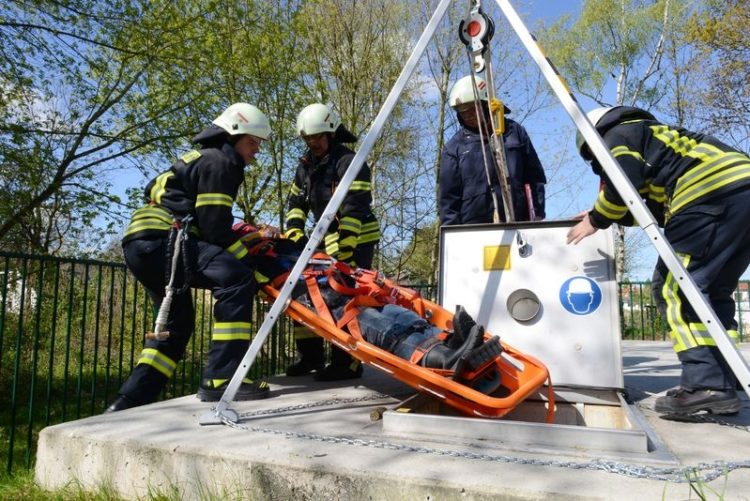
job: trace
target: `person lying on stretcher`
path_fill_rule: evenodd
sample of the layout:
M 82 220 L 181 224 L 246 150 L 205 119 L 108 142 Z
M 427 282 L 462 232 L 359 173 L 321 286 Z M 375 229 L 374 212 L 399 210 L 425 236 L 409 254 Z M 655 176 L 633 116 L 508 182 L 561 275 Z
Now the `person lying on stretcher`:
M 432 325 L 412 310 L 397 304 L 385 304 L 381 306 L 358 306 L 357 321 L 361 335 L 368 343 L 424 367 L 454 371 L 454 378 L 460 382 L 462 373 L 475 371 L 487 362 L 495 359 L 503 351 L 498 335 L 484 341 L 484 328 L 476 323 L 463 307 L 459 306 L 454 314 L 451 332 L 446 332 Z M 254 227 L 246 223 L 239 223 L 233 228 L 256 258 L 256 276 L 261 284 L 270 283 L 285 275 L 292 269 L 300 254 L 300 245 L 278 237 L 276 233 L 265 228 L 260 232 Z M 339 291 L 356 289 L 357 285 L 347 266 L 339 264 L 334 270 L 335 278 L 320 272 L 315 280 L 320 296 L 336 322 L 341 320 L 352 297 Z M 291 294 L 294 299 L 316 312 L 312 293 L 302 276 L 300 281 Z M 321 271 L 330 267 L 334 259 L 318 259 L 307 268 L 309 272 Z M 334 290 L 333 281 L 346 285 Z

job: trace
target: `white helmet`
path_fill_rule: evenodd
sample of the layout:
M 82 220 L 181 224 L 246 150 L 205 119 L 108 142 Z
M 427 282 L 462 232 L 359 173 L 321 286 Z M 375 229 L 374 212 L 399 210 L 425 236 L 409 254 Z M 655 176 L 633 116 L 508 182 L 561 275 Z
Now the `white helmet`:
M 248 134 L 266 140 L 271 136 L 271 130 L 269 121 L 265 114 L 256 107 L 246 103 L 235 103 L 230 106 L 219 116 L 212 123 L 221 128 L 231 135 Z
M 326 105 L 320 103 L 316 103 L 307 106 L 298 114 L 296 126 L 298 135 L 303 136 L 308 136 L 326 132 L 334 134 L 341 123 L 339 117 Z
M 596 127 L 600 119 L 609 111 L 613 109 L 613 107 L 600 107 L 592 110 L 587 113 L 587 117 L 593 126 Z M 585 144 L 585 140 L 579 129 L 576 132 L 576 146 L 579 153 L 583 154 L 582 148 Z
M 475 97 L 471 75 L 461 78 L 456 82 L 451 90 L 449 98 L 449 104 L 452 108 L 465 103 L 470 103 L 475 101 Z M 488 101 L 488 92 L 485 80 L 481 77 L 475 76 L 474 79 L 476 81 L 477 91 L 480 100 L 484 101 Z

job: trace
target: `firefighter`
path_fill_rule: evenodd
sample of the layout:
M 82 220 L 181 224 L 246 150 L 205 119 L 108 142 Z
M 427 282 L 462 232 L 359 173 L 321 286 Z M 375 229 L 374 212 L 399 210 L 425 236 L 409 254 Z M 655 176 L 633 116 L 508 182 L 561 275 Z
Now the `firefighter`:
M 232 230 L 232 206 L 243 178 L 245 166 L 253 161 L 263 141 L 269 138 L 271 131 L 267 117 L 257 107 L 244 103 L 234 103 L 192 140 L 201 147 L 185 153 L 167 170 L 151 181 L 144 190 L 147 204 L 135 211 L 122 241 L 126 264 L 136 278 L 146 289 L 157 307 L 161 304 L 170 276 L 173 246 L 183 245 L 175 283 L 183 283 L 183 290 L 173 298 L 166 327 L 170 335 L 166 340 L 148 340 L 132 373 L 121 388 L 117 399 L 106 411 L 113 412 L 153 402 L 168 382 L 184 352 L 194 327 L 194 308 L 189 291 L 189 286 L 211 289 L 215 300 L 211 345 L 197 395 L 202 402 L 219 400 L 250 344 L 252 305 L 257 286 L 253 273 L 253 262 L 245 247 Z M 245 378 L 236 395 L 235 400 L 264 399 L 269 393 L 268 383 Z M 187 224 L 188 238 L 183 242 L 175 242 L 170 237 L 174 224 Z
M 450 93 L 449 104 L 456 112 L 461 128 L 443 148 L 440 166 L 440 219 L 442 225 L 456 225 L 478 223 L 492 223 L 494 210 L 493 192 L 500 205 L 498 209 L 502 222 L 506 220 L 502 205 L 502 195 L 495 160 L 490 144 L 490 138 L 485 134 L 481 134 L 475 103 L 475 89 L 480 101 L 480 112 L 485 116 L 485 122 L 489 124 L 489 110 L 487 86 L 483 79 L 475 76 L 476 90 L 470 75 L 457 80 Z M 545 190 L 546 178 L 543 168 L 524 126 L 506 117 L 503 138 L 515 219 L 520 221 L 539 220 L 545 218 Z M 504 113 L 510 113 L 509 109 L 505 106 Z
M 305 226 L 309 211 L 318 221 L 355 155 L 353 151 L 342 143 L 353 143 L 358 140 L 340 121 L 339 117 L 325 104 L 315 103 L 304 108 L 297 117 L 297 132 L 305 142 L 307 150 L 300 160 L 291 189 L 286 217 L 286 237 L 298 243 L 305 243 Z M 364 163 L 350 188 L 334 220 L 329 227 L 321 246 L 326 253 L 335 258 L 353 265 L 369 269 L 372 265 L 374 250 L 380 238 L 379 224 L 371 208 L 372 199 L 369 167 Z M 315 371 L 315 380 L 330 381 L 362 377 L 361 363 L 336 347 L 332 347 L 331 363 L 323 369 L 324 361 L 323 339 L 297 323 L 294 328 L 295 342 L 299 357 L 297 361 L 287 369 L 287 376 L 300 376 Z
M 618 106 L 610 108 L 597 108 L 587 115 L 631 182 L 645 200 L 668 240 L 732 338 L 738 340 L 737 324 L 734 319 L 735 305 L 732 295 L 740 277 L 750 263 L 750 226 L 747 222 L 747 209 L 750 205 L 750 158 L 709 135 L 693 132 L 657 121 L 651 113 L 635 107 Z M 653 291 L 657 305 L 661 306 L 670 328 L 670 335 L 682 369 L 680 386 L 656 400 L 656 412 L 669 415 L 687 415 L 702 411 L 718 414 L 731 414 L 740 410 L 740 402 L 735 391 L 735 377 L 706 328 L 700 321 L 679 288 L 676 280 L 660 258 L 654 271 Z M 597 231 L 613 224 L 633 224 L 633 219 L 622 199 L 579 134 L 576 141 L 581 155 L 591 163 L 595 174 L 602 177 L 601 189 L 593 208 L 576 216 L 580 221 L 567 233 L 567 242 L 575 244 Z

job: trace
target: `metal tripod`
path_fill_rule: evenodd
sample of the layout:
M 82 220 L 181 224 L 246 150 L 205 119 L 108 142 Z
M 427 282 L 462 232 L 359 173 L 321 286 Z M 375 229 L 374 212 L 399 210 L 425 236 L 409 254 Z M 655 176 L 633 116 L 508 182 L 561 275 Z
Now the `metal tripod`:
M 681 289 L 713 339 L 746 392 L 750 393 L 750 369 L 672 248 L 659 230 L 656 222 L 638 193 L 615 160 L 559 74 L 545 55 L 508 0 L 495 0 L 502 12 L 541 71 L 601 165 L 641 228 L 646 232 L 660 256 L 676 279 Z M 392 111 L 405 86 L 449 6 L 453 0 L 441 0 L 417 43 L 355 156 L 315 227 L 306 246 L 289 275 L 218 404 L 199 418 L 201 424 L 237 423 L 239 415 L 229 407 L 243 380 L 275 323 L 286 307 L 293 288 L 325 233 Z

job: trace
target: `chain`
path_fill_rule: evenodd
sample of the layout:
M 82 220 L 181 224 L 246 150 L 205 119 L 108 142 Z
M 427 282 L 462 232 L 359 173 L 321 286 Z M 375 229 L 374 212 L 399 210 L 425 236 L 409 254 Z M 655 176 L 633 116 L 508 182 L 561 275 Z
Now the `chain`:
M 280 414 L 298 410 L 303 410 L 312 408 L 325 407 L 352 403 L 399 398 L 395 396 L 380 393 L 361 397 L 344 399 L 340 398 L 333 398 L 309 403 L 271 409 L 262 410 L 244 413 L 239 415 L 239 419 L 261 416 Z
M 222 423 L 234 429 L 277 435 L 289 438 L 294 438 L 353 446 L 368 447 L 406 452 L 493 462 L 564 468 L 579 470 L 603 471 L 628 477 L 679 483 L 698 482 L 708 483 L 737 469 L 750 469 L 750 460 L 730 462 L 718 461 L 683 467 L 649 467 L 599 459 L 595 459 L 587 462 L 548 460 L 506 455 L 499 455 L 407 445 L 387 441 L 364 439 L 290 431 L 245 425 L 222 417 Z M 244 413 L 240 415 L 240 419 L 252 417 L 274 415 L 298 410 L 377 400 L 394 399 L 392 395 L 376 394 L 355 398 L 346 399 L 334 398 L 310 403 Z M 714 418 L 705 418 L 696 415 L 703 421 L 737 428 L 748 432 L 747 427 L 719 421 Z

